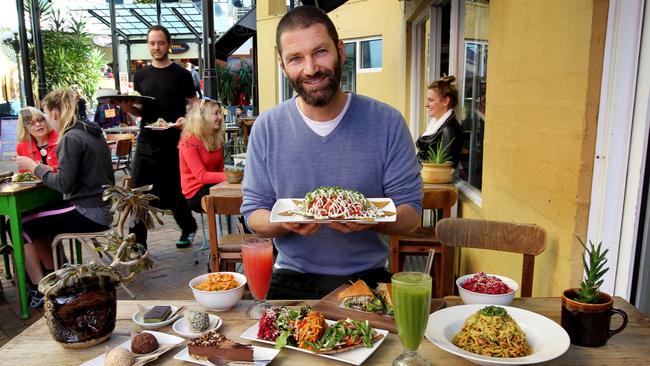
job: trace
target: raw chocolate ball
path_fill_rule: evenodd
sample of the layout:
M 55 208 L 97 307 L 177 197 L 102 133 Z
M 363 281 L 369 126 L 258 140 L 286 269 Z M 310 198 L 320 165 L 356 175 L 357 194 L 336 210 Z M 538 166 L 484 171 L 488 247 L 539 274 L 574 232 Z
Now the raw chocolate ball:
M 152 352 L 156 350 L 159 346 L 156 338 L 151 334 L 142 332 L 133 337 L 131 344 L 131 352 L 138 354 L 144 354 Z

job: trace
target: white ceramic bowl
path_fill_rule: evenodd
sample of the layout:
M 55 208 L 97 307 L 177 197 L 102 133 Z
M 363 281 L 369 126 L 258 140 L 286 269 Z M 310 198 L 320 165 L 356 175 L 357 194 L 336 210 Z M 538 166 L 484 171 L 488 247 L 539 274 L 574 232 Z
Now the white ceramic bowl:
M 144 312 L 137 311 L 137 312 L 133 314 L 132 319 L 138 325 L 145 329 L 156 329 L 161 328 L 170 324 L 180 317 L 182 315 L 176 312 L 178 307 L 174 306 L 170 306 L 172 311 L 172 313 L 176 313 L 173 317 L 169 317 L 169 318 L 162 322 L 150 323 L 144 323 L 143 318 L 145 313 L 153 308 L 153 306 L 144 306 Z
M 242 299 L 244 288 L 247 281 L 245 275 L 235 272 L 217 272 L 232 274 L 240 285 L 236 288 L 223 291 L 204 291 L 196 289 L 194 286 L 208 279 L 208 274 L 206 274 L 196 277 L 189 282 L 189 286 L 191 289 L 196 300 L 204 307 L 212 311 L 224 311 L 229 309 Z
M 491 294 L 484 294 L 467 290 L 462 287 L 461 284 L 475 276 L 477 273 L 462 276 L 455 281 L 460 295 L 465 304 L 478 304 L 501 305 L 509 305 L 512 303 L 515 294 L 518 289 L 518 283 L 510 278 L 504 276 L 492 274 L 487 274 L 487 276 L 493 276 L 498 278 L 506 284 L 511 290 L 509 293 L 495 295 Z

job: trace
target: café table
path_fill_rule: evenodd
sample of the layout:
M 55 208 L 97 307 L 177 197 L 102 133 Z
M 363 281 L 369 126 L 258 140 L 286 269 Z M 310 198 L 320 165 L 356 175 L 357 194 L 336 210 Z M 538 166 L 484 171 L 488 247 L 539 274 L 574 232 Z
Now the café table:
M 127 340 L 129 331 L 135 326 L 130 317 L 138 310 L 138 305 L 198 305 L 195 301 L 163 300 L 119 300 L 117 310 L 117 328 L 108 342 L 85 349 L 66 349 L 57 344 L 50 336 L 45 319 L 41 319 L 0 348 L 0 359 L 4 365 L 19 364 L 28 365 L 45 364 L 49 366 L 66 365 L 77 365 L 89 360 L 105 352 L 106 347 L 113 348 Z M 595 348 L 582 347 L 571 345 L 566 353 L 551 361 L 543 364 L 548 365 L 648 365 L 648 339 L 650 339 L 650 319 L 620 297 L 614 297 L 614 306 L 627 312 L 629 321 L 626 329 L 611 338 L 606 346 Z M 250 300 L 244 300 L 228 311 L 215 313 L 222 318 L 224 323 L 219 332 L 234 340 L 262 347 L 272 347 L 262 343 L 243 340 L 239 336 L 257 321 L 246 318 L 245 312 L 250 304 Z M 561 299 L 557 298 L 518 298 L 513 302 L 513 306 L 536 312 L 559 323 L 560 319 Z M 283 349 L 273 360 L 271 365 L 345 365 L 340 362 L 289 349 Z M 366 361 L 363 365 L 389 365 L 403 350 L 397 335 L 390 333 L 384 342 Z M 423 339 L 419 352 L 434 365 L 473 365 L 470 362 L 438 348 L 427 340 Z M 172 358 L 187 345 L 183 343 L 155 360 L 151 365 L 191 365 Z M 447 307 L 461 304 L 460 298 L 455 297 L 445 297 Z M 156 330 L 176 335 L 170 326 Z M 288 302 L 279 300 L 270 302 L 276 304 L 283 304 Z M 313 300 L 293 303 L 314 304 Z
M 16 268 L 16 275 L 21 312 L 19 316 L 23 319 L 28 319 L 30 314 L 27 299 L 27 281 L 25 269 L 24 246 L 24 241 L 22 227 L 22 213 L 61 199 L 62 195 L 42 184 L 33 184 L 3 183 L 0 186 L 0 214 L 9 218 L 10 222 L 10 234 L 13 247 L 13 252 Z M 6 240 L 4 235 L 2 235 L 2 241 Z

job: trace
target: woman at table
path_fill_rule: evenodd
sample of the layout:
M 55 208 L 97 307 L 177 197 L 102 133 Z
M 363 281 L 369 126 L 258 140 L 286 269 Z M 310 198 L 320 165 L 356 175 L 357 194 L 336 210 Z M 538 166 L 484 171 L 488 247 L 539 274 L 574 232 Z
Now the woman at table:
M 178 147 L 179 151 L 181 182 L 181 188 L 190 209 L 196 212 L 203 212 L 201 205 L 201 198 L 209 193 L 209 188 L 213 185 L 225 181 L 223 154 L 223 134 L 222 130 L 223 122 L 220 104 L 216 101 L 204 99 L 192 105 L 186 117 Z
M 18 156 L 16 160 L 19 169 L 32 172 L 50 188 L 63 194 L 63 201 L 23 214 L 23 232 L 25 240 L 25 267 L 32 283 L 37 284 L 43 277 L 42 262 L 46 269 L 54 268 L 51 250 L 51 238 L 60 233 L 73 232 L 94 232 L 107 230 L 112 222 L 109 203 L 102 200 L 103 185 L 111 185 L 115 183 L 109 148 L 98 125 L 77 119 L 75 92 L 70 89 L 62 89 L 47 94 L 42 102 L 46 112 L 60 133 L 59 141 L 56 151 L 59 161 L 58 169 L 55 173 L 50 167 L 26 157 Z M 42 294 L 30 290 L 30 306 L 39 307 L 43 305 Z
M 49 166 L 56 172 L 58 165 L 58 161 L 56 153 L 56 148 L 59 137 L 59 133 L 51 127 L 51 125 L 45 114 L 38 109 L 33 107 L 27 107 L 22 109 L 19 113 L 17 128 L 17 137 L 16 152 L 18 156 L 23 156 L 31 158 L 33 160 Z
M 446 151 L 450 157 L 454 167 L 456 167 L 460 159 L 462 144 L 462 128 L 456 117 L 454 110 L 458 102 L 458 91 L 453 82 L 457 79 L 453 76 L 446 76 L 441 79 L 433 81 L 428 87 L 426 106 L 430 120 L 424 133 L 420 136 L 416 142 L 416 146 L 418 150 L 418 157 L 420 161 L 425 161 L 431 148 L 435 149 L 442 140 L 442 146 L 449 146 Z

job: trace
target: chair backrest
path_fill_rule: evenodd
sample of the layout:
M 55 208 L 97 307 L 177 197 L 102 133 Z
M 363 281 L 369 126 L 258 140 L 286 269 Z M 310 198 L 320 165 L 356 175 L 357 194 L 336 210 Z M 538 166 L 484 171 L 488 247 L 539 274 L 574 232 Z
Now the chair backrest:
M 496 250 L 523 254 L 523 262 L 521 286 L 521 297 L 530 297 L 532 293 L 535 256 L 543 252 L 546 247 L 546 232 L 544 228 L 534 224 L 520 224 L 505 222 L 457 218 L 446 218 L 436 224 L 436 236 L 443 245 L 453 247 L 463 247 Z M 445 270 L 445 276 L 449 274 L 453 276 L 453 268 Z
M 423 201 L 422 205 L 423 209 L 442 209 L 442 217 L 451 217 L 451 209 L 457 202 L 458 198 L 458 194 L 456 190 L 450 190 L 446 189 L 444 190 L 425 190 L 423 194 Z
M 130 154 L 132 146 L 132 140 L 130 139 L 119 139 L 116 144 L 115 151 L 115 155 L 119 157 L 122 157 L 127 156 Z
M 240 207 L 242 203 L 242 199 L 241 195 L 237 196 L 213 196 L 207 195 L 202 198 L 201 202 L 203 210 L 209 215 L 240 215 Z

